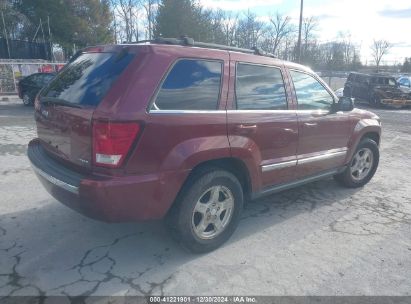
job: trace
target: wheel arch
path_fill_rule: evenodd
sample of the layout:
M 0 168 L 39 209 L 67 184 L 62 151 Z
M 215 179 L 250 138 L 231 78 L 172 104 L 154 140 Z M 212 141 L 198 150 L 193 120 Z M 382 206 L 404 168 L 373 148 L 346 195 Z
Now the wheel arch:
M 370 131 L 365 133 L 364 133 L 360 139 L 360 141 L 365 138 L 371 139 L 372 140 L 377 143 L 378 147 L 380 144 L 380 134 L 378 132 L 374 131 Z
M 251 178 L 249 172 L 245 163 L 241 159 L 230 157 L 226 157 L 228 158 L 223 158 L 208 160 L 200 163 L 194 167 L 187 178 L 187 180 L 190 178 L 217 168 L 227 171 L 233 174 L 239 181 L 243 188 L 244 195 L 247 195 L 251 193 L 252 189 Z
M 181 187 L 174 201 L 171 205 L 169 211 L 172 210 L 178 200 L 183 196 L 185 192 L 194 182 L 197 177 L 212 171 L 219 169 L 227 171 L 233 174 L 239 181 L 242 187 L 245 199 L 250 199 L 253 188 L 252 190 L 252 183 L 249 171 L 245 163 L 241 160 L 237 158 L 229 157 L 223 157 L 225 158 L 212 159 L 201 162 L 194 166 L 186 178 Z
M 353 135 L 352 135 L 348 144 L 349 149 L 347 154 L 346 161 L 347 164 L 353 156 L 356 149 L 361 140 L 365 138 L 368 138 L 376 142 L 378 146 L 380 145 L 381 129 L 380 123 L 374 119 L 365 119 L 359 121 L 355 127 Z

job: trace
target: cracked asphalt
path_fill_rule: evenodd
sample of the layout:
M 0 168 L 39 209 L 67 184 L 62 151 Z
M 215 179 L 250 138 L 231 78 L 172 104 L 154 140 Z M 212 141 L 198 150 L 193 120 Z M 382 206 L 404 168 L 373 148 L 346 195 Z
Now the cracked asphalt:
M 376 110 L 382 119 L 383 129 L 380 166 L 373 180 L 362 189 L 348 190 L 339 186 L 331 179 L 325 180 L 267 197 L 247 205 L 238 229 L 228 243 L 214 252 L 203 255 L 190 255 L 173 242 L 161 222 L 121 224 L 107 224 L 86 218 L 60 204 L 47 194 L 31 170 L 26 154 L 27 142 L 36 135 L 31 108 L 23 107 L 18 101 L 0 102 L 0 298 L 11 295 L 38 296 L 65 295 L 69 297 L 97 295 L 359 295 L 411 295 L 411 158 L 411 110 Z

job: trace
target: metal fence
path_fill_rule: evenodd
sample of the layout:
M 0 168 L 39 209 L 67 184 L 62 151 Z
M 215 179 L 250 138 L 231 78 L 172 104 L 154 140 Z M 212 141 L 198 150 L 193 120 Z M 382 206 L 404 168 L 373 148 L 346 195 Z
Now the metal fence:
M 63 67 L 65 63 L 61 62 L 60 63 L 42 62 L 0 62 L 0 94 L 17 94 L 17 84 L 20 79 L 31 74 L 41 72 L 45 72 L 50 73 L 59 71 Z
M 0 58 L 5 59 L 36 59 L 51 60 L 52 53 L 50 43 L 44 42 L 45 43 L 34 42 L 19 40 L 15 40 L 0 38 Z
M 328 76 L 323 76 L 322 78 L 330 87 L 330 88 L 334 90 L 334 91 L 340 88 L 343 88 L 345 83 L 347 79 L 346 77 Z

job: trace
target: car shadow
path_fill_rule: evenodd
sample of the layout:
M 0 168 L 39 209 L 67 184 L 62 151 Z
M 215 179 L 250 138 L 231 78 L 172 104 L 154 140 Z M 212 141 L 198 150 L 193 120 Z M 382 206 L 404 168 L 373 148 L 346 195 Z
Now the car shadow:
M 1 215 L 0 220 L 0 257 L 9 261 L 8 293 L 4 294 L 0 285 L 0 295 L 13 294 L 36 295 L 100 295 L 121 294 L 125 290 L 134 295 L 162 293 L 165 285 L 171 282 L 174 275 L 186 264 L 209 263 L 218 255 L 231 254 L 235 247 L 241 247 L 248 237 L 263 233 L 269 238 L 275 239 L 278 232 L 275 227 L 300 215 L 311 217 L 319 209 L 336 204 L 349 204 L 350 198 L 357 190 L 341 188 L 331 178 L 266 197 L 246 204 L 238 229 L 230 240 L 220 248 L 211 253 L 196 256 L 186 251 L 173 241 L 162 222 L 151 222 L 116 224 L 111 224 L 95 221 L 82 216 L 51 199 L 38 202 L 39 207 Z M 309 229 L 309 227 L 299 227 L 299 229 Z

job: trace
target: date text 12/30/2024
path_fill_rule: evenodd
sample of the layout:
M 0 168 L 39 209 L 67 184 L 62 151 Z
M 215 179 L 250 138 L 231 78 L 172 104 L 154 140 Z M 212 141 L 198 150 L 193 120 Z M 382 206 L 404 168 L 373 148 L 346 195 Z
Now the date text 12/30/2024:
M 257 303 L 256 298 L 247 296 L 197 296 L 193 297 L 187 296 L 153 296 L 148 298 L 149 303 Z

